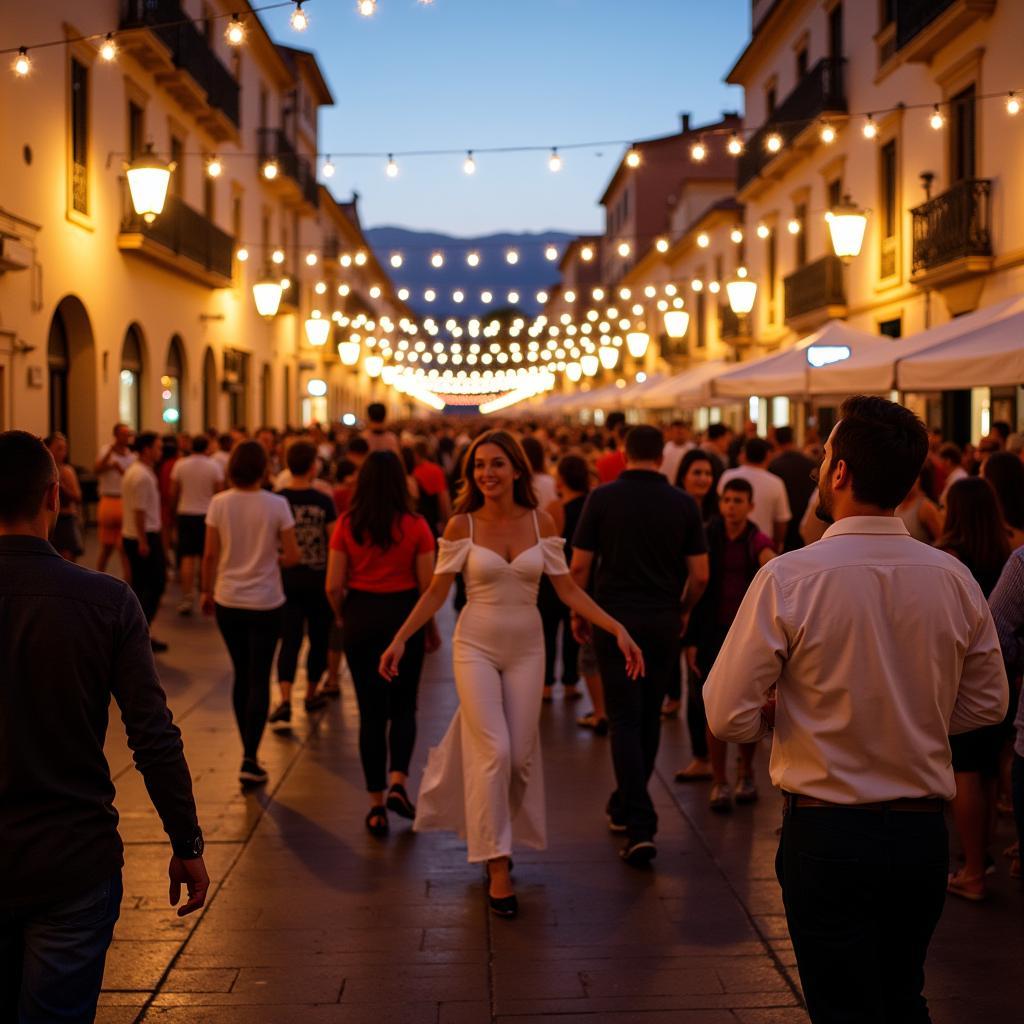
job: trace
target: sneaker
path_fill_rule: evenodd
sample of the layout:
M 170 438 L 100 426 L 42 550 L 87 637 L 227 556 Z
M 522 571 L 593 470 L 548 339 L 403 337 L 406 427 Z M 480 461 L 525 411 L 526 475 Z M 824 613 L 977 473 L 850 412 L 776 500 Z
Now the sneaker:
M 177 607 L 177 613 L 181 616 L 190 616 L 193 612 L 193 602 L 192 598 L 184 598 L 179 603 Z
M 624 862 L 633 867 L 640 867 L 647 866 L 657 856 L 657 848 L 651 840 L 630 840 L 620 851 L 620 856 Z
M 758 800 L 758 790 L 752 778 L 745 776 L 738 779 L 734 795 L 736 804 L 752 804 Z
M 264 768 L 254 759 L 243 759 L 239 773 L 239 779 L 242 783 L 253 784 L 265 784 L 268 779 L 268 774 Z
M 290 728 L 292 713 L 291 703 L 288 701 L 281 701 L 271 713 L 268 719 L 269 723 L 275 728 L 275 731 L 281 731 Z
M 709 806 L 711 810 L 720 813 L 726 813 L 731 812 L 733 808 L 731 790 L 727 783 L 713 785 L 710 793 Z

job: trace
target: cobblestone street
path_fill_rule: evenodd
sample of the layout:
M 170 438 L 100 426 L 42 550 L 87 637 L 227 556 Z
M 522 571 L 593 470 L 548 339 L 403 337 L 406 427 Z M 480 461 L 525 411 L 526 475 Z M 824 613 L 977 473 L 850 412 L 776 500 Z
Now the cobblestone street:
M 544 709 L 543 734 L 551 846 L 545 853 L 517 853 L 516 878 L 522 906 L 521 919 L 506 923 L 487 914 L 480 869 L 466 864 L 459 842 L 443 835 L 414 835 L 393 816 L 391 838 L 374 841 L 362 827 L 366 806 L 356 748 L 358 716 L 347 680 L 342 701 L 308 721 L 298 701 L 291 735 L 267 734 L 261 752 L 272 778 L 266 791 L 241 795 L 236 777 L 240 754 L 230 710 L 227 659 L 212 621 L 176 619 L 167 600 L 155 632 L 172 645 L 158 663 L 173 711 L 184 733 L 215 888 L 203 914 L 180 921 L 166 905 L 167 845 L 115 719 L 107 742 L 127 849 L 124 904 L 107 967 L 99 1020 L 108 1024 L 137 1021 L 328 1022 L 387 1024 L 485 1024 L 490 1021 L 625 1024 L 801 1024 L 805 1019 L 773 865 L 780 811 L 766 778 L 767 749 L 758 756 L 762 802 L 723 818 L 709 814 L 703 786 L 679 787 L 671 778 L 688 754 L 683 721 L 668 722 L 653 791 L 661 820 L 656 870 L 640 874 L 621 865 L 601 811 L 612 780 L 606 741 L 576 729 L 577 707 L 559 700 Z M 937 1024 L 1015 1020 L 1020 1011 L 1012 978 L 1024 950 L 1024 900 L 1000 861 L 993 899 L 985 906 L 949 902 L 931 953 L 928 992 Z M 448 645 L 428 660 L 420 702 L 420 736 L 412 783 L 450 718 L 455 700 Z M 996 853 L 1010 841 L 1003 823 Z

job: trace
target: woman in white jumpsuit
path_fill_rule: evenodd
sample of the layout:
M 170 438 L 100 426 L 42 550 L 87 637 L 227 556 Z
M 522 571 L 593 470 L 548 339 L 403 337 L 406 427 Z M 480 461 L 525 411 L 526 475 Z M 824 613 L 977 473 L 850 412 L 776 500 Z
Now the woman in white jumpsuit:
M 415 830 L 452 830 L 468 841 L 468 861 L 488 863 L 490 906 L 500 916 L 514 916 L 518 908 L 508 875 L 513 842 L 539 849 L 546 845 L 543 781 L 538 731 L 544 680 L 544 642 L 536 595 L 542 573 L 547 573 L 559 597 L 574 611 L 615 636 L 634 677 L 643 674 L 642 655 L 622 625 L 602 611 L 571 578 L 562 551 L 563 542 L 548 514 L 536 510 L 528 463 L 516 439 L 501 430 L 479 436 L 467 455 L 457 512 L 445 530 L 433 581 L 381 659 L 381 673 L 391 679 L 406 643 L 444 604 L 456 573 L 464 574 L 468 598 L 453 637 L 455 681 L 461 705 L 440 745 L 431 751 L 419 796 Z

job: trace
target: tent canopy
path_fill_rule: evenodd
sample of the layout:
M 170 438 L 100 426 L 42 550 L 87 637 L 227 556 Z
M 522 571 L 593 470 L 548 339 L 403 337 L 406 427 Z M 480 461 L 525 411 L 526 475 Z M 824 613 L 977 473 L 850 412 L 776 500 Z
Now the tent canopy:
M 679 374 L 661 379 L 654 386 L 638 396 L 636 400 L 638 405 L 645 408 L 692 408 L 707 404 L 710 399 L 710 385 L 712 380 L 728 368 L 729 364 L 722 360 L 712 360 L 698 364 Z
M 776 396 L 807 396 L 824 392 L 817 375 L 823 367 L 845 363 L 859 353 L 886 346 L 890 340 L 854 328 L 843 321 L 831 320 L 811 335 L 802 339 L 793 347 L 785 351 L 743 364 L 715 378 L 711 386 L 714 394 L 721 397 L 744 398 L 755 395 Z

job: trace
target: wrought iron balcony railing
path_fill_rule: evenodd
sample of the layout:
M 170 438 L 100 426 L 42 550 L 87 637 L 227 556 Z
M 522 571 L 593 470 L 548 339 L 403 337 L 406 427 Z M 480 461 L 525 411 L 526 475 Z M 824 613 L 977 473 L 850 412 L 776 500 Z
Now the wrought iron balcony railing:
M 846 307 L 846 300 L 841 260 L 833 255 L 826 255 L 820 259 L 805 265 L 784 278 L 785 316 L 787 321 L 834 307 Z
M 148 28 L 170 49 L 175 66 L 187 72 L 205 91 L 208 103 L 221 111 L 237 127 L 240 123 L 240 87 L 236 79 L 216 54 L 205 37 L 182 7 L 180 0 L 122 0 L 119 28 L 123 29 Z
M 813 120 L 827 114 L 842 114 L 847 112 L 847 101 L 844 86 L 844 59 L 823 58 L 811 69 L 748 142 L 738 161 L 738 186 L 740 190 L 760 173 L 776 155 L 766 149 L 766 141 L 772 133 L 778 133 L 786 146 Z
M 257 131 L 259 151 L 259 161 L 261 168 L 266 160 L 276 160 L 280 173 L 285 175 L 297 184 L 304 199 L 314 207 L 319 205 L 319 195 L 315 172 L 309 160 L 298 153 L 284 131 L 277 128 L 261 128 Z
M 958 259 L 974 256 L 987 257 L 992 256 L 991 201 L 992 181 L 988 179 L 965 179 L 943 193 L 912 210 L 913 238 L 912 271 L 916 274 L 924 273 Z
M 726 302 L 719 305 L 719 340 L 736 342 L 750 337 L 749 318 L 737 316 Z
M 896 50 L 902 49 L 957 0 L 896 0 Z

